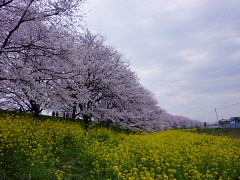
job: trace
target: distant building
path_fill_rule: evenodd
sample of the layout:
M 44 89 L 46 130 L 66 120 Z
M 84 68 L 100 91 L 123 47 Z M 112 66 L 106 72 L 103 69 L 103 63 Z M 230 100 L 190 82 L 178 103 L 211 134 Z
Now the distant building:
M 222 119 L 218 122 L 221 128 L 230 128 L 230 121 L 231 123 L 230 119 Z
M 232 117 L 229 119 L 223 119 L 218 122 L 220 127 L 223 128 L 240 128 L 240 117 Z
M 230 121 L 240 121 L 240 117 L 232 117 L 231 116 Z
M 235 127 L 240 128 L 240 117 L 231 117 L 230 120 L 231 122 L 235 122 L 234 125 L 235 123 Z

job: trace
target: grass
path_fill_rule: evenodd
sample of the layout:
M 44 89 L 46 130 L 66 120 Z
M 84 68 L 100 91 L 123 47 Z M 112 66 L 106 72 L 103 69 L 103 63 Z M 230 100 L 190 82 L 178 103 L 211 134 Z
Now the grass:
M 223 136 L 227 136 L 231 137 L 240 138 L 240 128 L 199 128 L 201 129 L 197 129 L 196 132 L 201 133 L 203 133 L 211 135 Z
M 235 138 L 194 133 L 181 130 L 172 130 L 144 135 L 124 130 L 118 127 L 105 128 L 104 124 L 92 126 L 86 131 L 81 123 L 73 122 L 68 122 L 67 119 L 49 117 L 45 117 L 39 120 L 35 119 L 29 114 L 4 111 L 0 111 L 0 179 L 43 179 L 58 180 L 62 179 L 71 180 L 111 180 L 130 180 L 177 179 L 191 180 L 192 179 L 206 179 L 210 180 L 221 179 L 238 179 L 240 175 L 240 164 L 239 157 L 240 139 Z

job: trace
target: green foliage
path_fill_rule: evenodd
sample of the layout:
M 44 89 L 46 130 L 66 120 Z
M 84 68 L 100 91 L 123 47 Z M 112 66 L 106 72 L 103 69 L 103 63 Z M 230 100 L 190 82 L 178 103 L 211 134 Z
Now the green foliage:
M 201 133 L 209 134 L 211 135 L 226 136 L 234 137 L 239 138 L 240 136 L 240 128 L 200 128 L 196 130 L 196 132 Z

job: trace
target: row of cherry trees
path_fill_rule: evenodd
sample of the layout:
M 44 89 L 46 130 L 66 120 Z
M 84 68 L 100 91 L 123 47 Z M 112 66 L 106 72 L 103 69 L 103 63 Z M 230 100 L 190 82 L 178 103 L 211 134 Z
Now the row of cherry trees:
M 109 123 L 115 123 L 127 128 L 136 128 L 151 130 L 149 131 L 177 128 L 189 128 L 203 125 L 200 122 L 194 121 L 184 117 L 172 116 L 159 107 L 152 93 L 147 90 L 139 83 L 135 73 L 131 70 L 127 61 L 122 54 L 112 47 L 105 44 L 104 39 L 101 35 L 95 35 L 87 31 L 77 32 L 73 24 L 80 21 L 82 17 L 81 9 L 84 2 L 80 0 L 56 0 L 52 1 L 46 0 L 4 0 L 0 2 L 0 92 L 1 98 L 0 103 L 1 107 L 11 109 L 21 109 L 22 111 L 34 113 L 36 117 L 44 110 L 56 110 L 66 112 L 71 112 L 71 118 L 82 118 L 86 124 L 92 121 L 105 121 Z

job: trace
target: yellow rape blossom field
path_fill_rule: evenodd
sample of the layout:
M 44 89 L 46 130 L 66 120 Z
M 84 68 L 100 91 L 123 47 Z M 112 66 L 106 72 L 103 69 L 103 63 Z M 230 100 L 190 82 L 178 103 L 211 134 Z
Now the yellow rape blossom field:
M 72 122 L 48 120 L 37 120 L 28 115 L 1 113 L 0 116 L 0 178 L 3 179 L 59 179 L 107 180 L 152 180 L 156 179 L 185 180 L 213 180 L 218 179 L 229 180 L 239 179 L 240 173 L 240 139 L 220 136 L 205 135 L 177 130 L 172 130 L 154 133 L 150 133 L 146 135 L 128 134 L 105 128 L 98 128 L 92 127 L 86 131 L 80 124 Z

